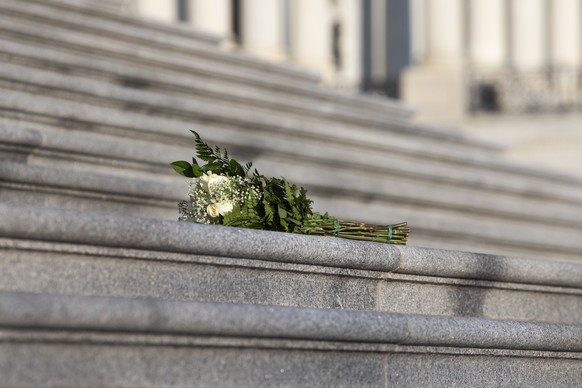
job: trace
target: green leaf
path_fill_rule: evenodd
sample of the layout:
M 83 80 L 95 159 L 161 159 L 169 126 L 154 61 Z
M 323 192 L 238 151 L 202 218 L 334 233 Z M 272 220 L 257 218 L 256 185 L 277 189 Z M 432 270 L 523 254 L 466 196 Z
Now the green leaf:
M 203 160 L 208 162 L 212 162 L 217 159 L 212 149 L 208 144 L 203 141 L 197 132 L 191 130 L 195 137 L 196 149 L 197 154 L 199 158 Z
M 288 229 L 288 224 L 284 219 L 280 219 L 280 223 L 284 230 L 284 231 L 288 231 L 289 227 Z
M 204 173 L 204 171 L 197 165 L 192 165 L 192 172 L 194 177 L 199 177 L 203 175 Z
M 278 209 L 278 214 L 281 219 L 285 219 L 287 217 L 287 213 L 285 209 L 279 206 Z
M 245 164 L 244 168 L 245 176 L 252 167 L 252 161 L 251 163 L 250 161 Z
M 286 218 L 287 221 L 292 223 L 298 226 L 301 226 L 301 222 L 293 218 Z
M 272 208 L 269 204 L 269 202 L 265 200 L 263 203 L 265 215 L 265 219 L 268 223 L 272 223 L 274 218 L 274 212 Z
M 211 171 L 212 172 L 216 174 L 218 174 L 222 173 L 220 164 L 215 163 L 208 163 L 200 168 L 202 171 L 207 172 Z
M 234 176 L 239 176 L 244 178 L 246 174 L 243 168 L 235 159 L 231 159 L 228 165 L 228 171 L 229 175 Z
M 192 169 L 192 165 L 186 161 L 176 161 L 170 164 L 177 173 L 184 176 L 189 177 L 194 177 L 194 174 Z

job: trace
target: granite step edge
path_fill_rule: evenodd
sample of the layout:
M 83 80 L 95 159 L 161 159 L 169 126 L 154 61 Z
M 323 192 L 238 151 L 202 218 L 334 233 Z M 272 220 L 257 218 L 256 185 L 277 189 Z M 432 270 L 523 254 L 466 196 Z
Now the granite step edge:
M 101 82 L 115 85 L 122 84 L 136 85 L 139 89 L 140 83 L 149 90 L 168 95 L 192 98 L 199 95 L 209 99 L 220 99 L 236 105 L 247 105 L 263 109 L 288 109 L 293 113 L 307 113 L 316 117 L 325 117 L 331 114 L 341 117 L 351 122 L 380 123 L 403 116 L 398 111 L 385 108 L 377 109 L 364 104 L 354 105 L 340 99 L 333 104 L 325 104 L 316 98 L 311 98 L 307 95 L 288 96 L 280 92 L 266 96 L 259 88 L 244 84 L 238 85 L 236 90 L 232 91 L 232 83 L 226 85 L 221 81 L 209 80 L 205 77 L 192 74 L 178 76 L 148 69 L 141 69 L 119 63 L 115 64 L 98 58 L 83 58 L 80 54 L 64 53 L 35 46 L 28 47 L 15 42 L 5 42 L 0 51 L 10 59 L 3 65 L 9 67 L 8 63 L 16 63 L 23 69 L 22 63 L 31 68 L 38 69 L 56 69 L 66 67 L 71 75 L 88 79 L 97 79 Z
M 459 316 L 500 320 L 511 320 L 582 325 L 582 288 L 562 287 L 420 275 L 408 275 L 391 272 L 373 271 L 290 263 L 283 261 L 272 261 L 158 251 L 4 238 L 0 238 L 0 290 L 15 292 L 49 293 L 94 296 L 153 298 L 167 300 L 285 306 L 446 316 Z
M 384 343 L 404 345 L 571 352 L 582 352 L 582 326 L 514 321 L 498 321 L 475 318 L 426 316 L 418 315 L 270 306 L 169 301 L 152 299 L 77 296 L 65 295 L 0 292 L 0 327 L 39 330 L 82 330 L 98 332 L 112 332 L 276 339 L 332 341 L 364 343 Z
M 128 41 L 185 52 L 195 50 L 200 54 L 231 61 L 240 65 L 254 67 L 299 82 L 310 84 L 316 83 L 320 77 L 315 73 L 298 67 L 278 66 L 268 61 L 245 54 L 234 52 L 228 52 L 203 42 L 173 34 L 169 34 L 162 30 L 148 28 L 146 19 L 144 25 L 129 21 L 134 18 L 126 15 L 125 20 L 119 20 L 110 16 L 100 17 L 100 13 L 88 12 L 83 12 L 83 8 L 75 7 L 69 7 L 64 3 L 53 2 L 21 1 L 15 2 L 5 1 L 0 7 L 4 9 L 6 14 L 12 14 L 16 17 L 25 17 L 33 20 L 40 25 L 45 24 L 58 23 L 60 17 L 62 27 L 71 28 L 80 33 L 92 33 L 104 36 L 110 36 L 120 40 Z M 143 38 L 145 33 L 149 33 L 147 39 Z M 67 23 L 62 23 L 63 17 Z
M 459 278 L 578 288 L 582 288 L 582 264 L 475 253 L 414 247 L 402 247 L 391 245 L 353 241 L 334 238 L 311 236 L 237 228 L 141 218 L 108 213 L 71 211 L 10 204 L 0 204 L 0 213 L 9 223 L 0 224 L 0 237 L 30 240 L 161 251 L 311 265 L 398 273 L 403 274 Z

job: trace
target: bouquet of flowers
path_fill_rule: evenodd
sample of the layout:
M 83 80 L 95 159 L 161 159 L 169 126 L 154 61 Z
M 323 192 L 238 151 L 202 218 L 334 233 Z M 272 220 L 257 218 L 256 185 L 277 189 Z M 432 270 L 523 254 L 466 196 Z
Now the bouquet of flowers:
M 212 148 L 202 140 L 198 133 L 191 131 L 195 137 L 197 157 L 207 163 L 200 166 L 194 157 L 191 164 L 186 161 L 176 161 L 171 164 L 176 172 L 188 178 L 189 200 L 179 202 L 180 221 L 188 221 L 207 224 L 212 224 L 315 235 L 332 236 L 350 239 L 404 245 L 408 242 L 409 229 L 406 222 L 390 225 L 372 225 L 341 220 L 327 214 L 313 212 L 311 206 L 312 202 L 308 197 L 305 189 L 290 183 L 283 178 L 264 177 L 255 169 L 251 175 L 252 162 L 242 165 L 230 157 L 227 150 L 222 150 L 218 147 Z

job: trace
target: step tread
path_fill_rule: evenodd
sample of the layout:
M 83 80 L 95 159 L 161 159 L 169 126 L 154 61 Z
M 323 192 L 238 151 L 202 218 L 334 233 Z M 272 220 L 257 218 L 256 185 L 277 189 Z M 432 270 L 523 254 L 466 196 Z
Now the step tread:
M 66 67 L 68 75 L 74 75 L 83 79 L 97 79 L 102 82 L 125 86 L 143 91 L 153 91 L 167 95 L 194 98 L 202 98 L 227 102 L 233 105 L 248 106 L 274 110 L 284 113 L 307 114 L 324 119 L 339 120 L 385 126 L 389 122 L 397 120 L 399 114 L 392 109 L 375 109 L 365 105 L 354 106 L 341 100 L 335 102 L 322 100 L 308 95 L 290 95 L 282 91 L 272 90 L 267 94 L 262 88 L 241 84 L 233 89 L 233 83 L 220 79 L 211 79 L 193 74 L 179 74 L 144 68 L 137 68 L 128 64 L 110 62 L 97 57 L 68 53 L 57 48 L 47 49 L 41 45 L 23 44 L 15 42 L 4 42 L 0 50 L 5 56 L 5 60 L 19 65 L 24 63 L 28 66 L 59 72 Z M 12 76 L 27 71 L 24 66 L 12 71 Z M 10 66 L 6 62 L 4 66 Z
M 151 48 L 146 51 L 142 46 L 118 42 L 104 37 L 86 36 L 79 34 L 72 35 L 68 31 L 53 27 L 47 29 L 28 23 L 21 23 L 1 15 L 0 31 L 5 31 L 10 34 L 3 39 L 12 40 L 14 36 L 27 37 L 31 44 L 37 45 L 41 44 L 46 47 L 54 46 L 74 52 L 81 52 L 85 55 L 96 55 L 100 58 L 108 57 L 109 61 L 120 62 L 148 69 L 170 71 L 177 73 L 191 73 L 231 80 L 236 83 L 244 83 L 266 87 L 270 90 L 277 89 L 301 95 L 312 95 L 324 100 L 342 101 L 346 104 L 353 104 L 365 109 L 387 110 L 406 119 L 413 112 L 401 104 L 389 99 L 381 100 L 360 95 L 341 93 L 314 85 L 292 82 L 274 74 L 270 74 L 247 67 L 235 66 L 219 61 L 209 61 L 194 55 L 189 56 L 182 53 L 168 53 L 156 48 Z
M 25 206 L 0 204 L 0 214 L 13 222 L 0 225 L 0 236 L 12 238 L 150 250 L 273 261 L 283 261 L 291 263 L 421 275 L 451 277 L 582 288 L 582 264 L 577 263 L 548 261 L 464 252 L 445 251 L 413 247 L 400 247 L 383 244 L 358 242 L 340 239 L 282 233 L 150 219 L 106 213 L 80 212 Z
M 427 316 L 324 309 L 314 309 L 268 306 L 168 301 L 149 299 L 74 296 L 0 292 L 0 326 L 40 330 L 81 330 L 103 332 L 119 332 L 227 337 L 381 343 L 423 346 L 438 346 L 572 352 L 582 352 L 582 327 L 578 326 L 512 321 L 496 321 L 473 318 Z
M 212 46 L 193 39 L 174 34 L 170 34 L 134 23 L 129 23 L 122 19 L 118 20 L 109 16 L 104 17 L 98 12 L 90 12 L 88 16 L 78 7 L 64 7 L 66 3 L 60 3 L 61 7 L 56 10 L 54 6 L 59 2 L 16 1 L 6 0 L 0 6 L 6 14 L 22 17 L 29 17 L 39 24 L 44 23 L 49 24 L 55 28 L 72 29 L 77 34 L 85 33 L 114 39 L 118 42 L 124 41 L 139 44 L 146 44 L 150 47 L 157 47 L 164 50 L 202 55 L 221 61 L 230 61 L 236 64 L 255 67 L 264 71 L 279 75 L 298 82 L 314 83 L 319 78 L 313 72 L 289 65 L 285 66 L 279 66 L 270 62 L 239 53 L 219 50 Z
M 59 242 L 40 241 L 17 238 L 0 238 L 0 290 L 9 291 L 97 296 L 156 298 L 168 300 L 289 306 L 312 308 L 324 308 L 447 316 L 459 316 L 567 324 L 582 324 L 582 288 L 535 284 L 465 278 L 450 274 L 445 277 L 429 263 L 424 263 L 426 274 L 401 274 L 397 269 L 391 272 L 294 263 L 283 260 L 273 261 L 232 257 L 212 256 L 193 253 L 182 253 Z M 497 262 L 484 254 L 481 259 L 483 271 L 490 270 L 499 272 L 507 260 L 500 258 Z M 431 251 L 434 256 L 454 255 L 458 252 Z M 425 251 L 423 261 L 433 262 L 428 255 Z M 475 272 L 473 277 L 482 276 Z

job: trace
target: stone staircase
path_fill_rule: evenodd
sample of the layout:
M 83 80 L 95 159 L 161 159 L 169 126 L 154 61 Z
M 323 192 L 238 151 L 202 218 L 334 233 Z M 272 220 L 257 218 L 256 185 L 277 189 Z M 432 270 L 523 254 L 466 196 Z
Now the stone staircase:
M 267 63 L 238 52 L 219 49 L 219 38 L 181 26 L 159 24 L 118 13 L 115 1 L 31 0 L 0 0 L 0 386 L 578 386 L 582 380 L 582 262 L 582 178 L 509 163 L 499 156 L 499 144 L 445 129 L 418 126 L 410 122 L 411 110 L 393 101 L 339 93 L 321 88 L 316 75 L 291 65 Z M 193 129 L 269 175 L 282 175 L 308 188 L 317 208 L 350 219 L 381 223 L 408 220 L 414 228 L 410 248 L 176 222 L 176 202 L 186 196 L 185 182 L 168 168 L 170 161 L 192 157 L 193 140 L 187 129 Z
M 5 386 L 258 386 L 577 386 L 582 378 L 580 363 L 582 347 L 582 265 L 429 249 L 354 242 L 345 240 L 182 223 L 110 214 L 0 205 L 0 212 L 12 222 L 1 224 L 0 317 L 0 368 Z
M 414 243 L 425 246 L 554 259 L 578 260 L 582 245 L 578 236 L 580 228 L 581 179 L 515 165 L 500 159 L 497 145 L 450 131 L 414 126 L 408 119 L 412 111 L 393 102 L 335 93 L 318 87 L 314 76 L 290 66 L 271 65 L 235 52 L 217 50 L 216 40 L 187 29 L 170 26 L 148 29 L 143 21 L 101 10 L 92 10 L 70 1 L 36 1 L 4 0 L 0 5 L 0 29 L 2 68 L 0 83 L 3 99 L 0 114 L 0 141 L 10 148 L 11 157 L 0 167 L 3 185 L 11 184 L 4 200 L 61 207 L 111 211 L 175 219 L 175 202 L 186 195 L 184 182 L 168 174 L 168 161 L 192 156 L 192 138 L 187 129 L 195 129 L 208 139 L 226 146 L 239 158 L 252 159 L 264 174 L 283 175 L 309 188 L 317 208 L 346 218 L 381 223 L 405 219 L 415 226 Z

